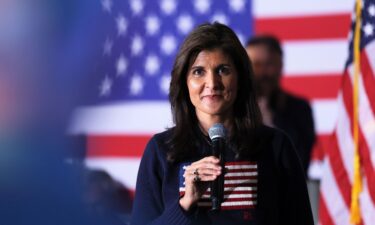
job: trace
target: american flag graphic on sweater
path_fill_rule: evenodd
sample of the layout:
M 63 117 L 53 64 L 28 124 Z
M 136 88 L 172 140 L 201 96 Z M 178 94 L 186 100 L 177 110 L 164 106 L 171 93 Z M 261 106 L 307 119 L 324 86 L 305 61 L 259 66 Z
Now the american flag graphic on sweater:
M 225 162 L 224 187 L 224 199 L 221 205 L 221 210 L 228 210 L 245 209 L 254 208 L 257 203 L 257 193 L 258 171 L 256 162 L 244 161 L 238 162 Z M 185 163 L 181 165 L 179 173 L 179 190 L 180 196 L 184 195 L 185 191 L 185 186 L 183 174 L 185 169 L 190 163 Z M 199 207 L 211 207 L 210 192 L 210 188 L 209 188 L 203 195 L 198 204 Z

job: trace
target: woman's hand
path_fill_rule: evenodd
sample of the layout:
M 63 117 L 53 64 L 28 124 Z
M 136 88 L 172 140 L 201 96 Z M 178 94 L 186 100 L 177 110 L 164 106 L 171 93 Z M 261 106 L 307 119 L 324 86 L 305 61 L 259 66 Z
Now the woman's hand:
M 196 204 L 201 197 L 207 189 L 209 185 L 209 181 L 215 180 L 221 173 L 222 169 L 219 163 L 219 159 L 213 156 L 209 156 L 202 159 L 193 163 L 185 169 L 184 178 L 185 176 L 185 192 L 184 196 L 180 199 L 179 203 L 183 209 L 188 210 L 195 204 Z

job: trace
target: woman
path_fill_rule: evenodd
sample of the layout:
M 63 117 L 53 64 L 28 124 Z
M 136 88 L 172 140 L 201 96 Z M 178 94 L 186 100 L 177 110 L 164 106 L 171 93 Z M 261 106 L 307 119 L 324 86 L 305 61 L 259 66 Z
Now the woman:
M 261 116 L 256 102 L 252 85 L 252 70 L 245 50 L 232 30 L 223 24 L 215 23 L 201 25 L 191 32 L 182 45 L 174 63 L 169 94 L 175 127 L 154 136 L 147 145 L 139 169 L 132 220 L 132 224 L 275 224 L 313 224 L 303 171 L 292 144 L 282 132 L 261 125 Z M 207 136 L 209 129 L 216 123 L 223 124 L 227 132 L 225 156 L 225 168 L 221 166 L 219 159 L 211 156 L 211 142 Z M 210 211 L 209 184 L 222 174 L 224 178 L 224 195 L 220 211 Z

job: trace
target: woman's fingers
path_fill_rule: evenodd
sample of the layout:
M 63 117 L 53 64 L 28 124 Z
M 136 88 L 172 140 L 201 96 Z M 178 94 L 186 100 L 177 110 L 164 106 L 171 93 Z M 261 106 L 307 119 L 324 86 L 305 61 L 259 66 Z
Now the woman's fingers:
M 220 165 L 220 160 L 213 156 L 209 156 L 197 161 L 186 167 L 184 174 L 185 182 L 185 192 L 184 196 L 180 200 L 180 204 L 184 209 L 188 209 L 200 199 L 203 194 L 209 186 L 207 182 L 215 180 L 222 172 L 222 169 Z
M 221 167 L 219 164 L 219 159 L 216 158 L 212 156 L 210 156 L 202 159 L 193 163 L 189 166 L 186 169 L 184 174 L 185 178 L 186 179 L 191 182 L 191 181 L 195 182 L 200 181 L 210 181 L 215 180 L 217 176 L 221 175 Z
M 190 181 L 194 182 L 201 181 L 212 181 L 216 179 L 216 177 L 220 175 L 220 171 L 208 170 L 204 170 L 204 172 L 199 172 L 198 174 L 194 174 L 190 172 L 187 172 L 187 171 L 184 173 L 185 181 Z
M 203 158 L 200 160 L 192 163 L 191 165 L 193 165 L 201 163 L 219 164 L 220 160 L 217 158 L 213 156 L 209 156 L 204 158 Z

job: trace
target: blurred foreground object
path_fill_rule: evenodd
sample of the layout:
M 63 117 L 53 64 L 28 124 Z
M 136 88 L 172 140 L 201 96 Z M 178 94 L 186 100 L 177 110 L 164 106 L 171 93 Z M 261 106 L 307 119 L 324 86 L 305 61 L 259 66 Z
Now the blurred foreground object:
M 77 39 L 85 37 L 76 31 L 78 27 L 80 33 L 88 30 L 81 24 L 88 21 L 90 13 L 89 1 L 77 1 L 39 0 L 34 1 L 12 0 L 0 1 L 0 162 L 0 224 L 12 225 L 35 224 L 55 224 L 59 225 L 92 224 L 114 224 L 118 223 L 107 215 L 101 216 L 93 215 L 87 212 L 83 199 L 83 167 L 78 163 L 65 163 L 78 146 L 70 142 L 66 136 L 66 127 L 72 110 L 81 98 L 78 91 L 85 91 L 80 88 L 81 81 L 85 78 L 85 68 L 77 66 L 87 59 L 90 52 L 84 51 L 85 44 L 77 48 Z

